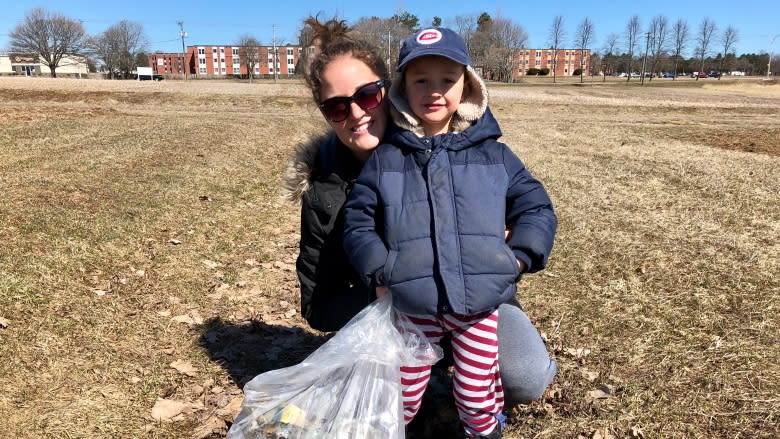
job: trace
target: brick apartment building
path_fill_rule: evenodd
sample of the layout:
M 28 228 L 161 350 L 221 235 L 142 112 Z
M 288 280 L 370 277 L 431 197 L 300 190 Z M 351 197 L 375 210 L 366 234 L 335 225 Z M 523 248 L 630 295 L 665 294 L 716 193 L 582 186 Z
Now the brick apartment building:
M 513 79 L 519 77 L 525 76 L 530 68 L 541 69 L 546 68 L 550 69 L 549 75 L 553 75 L 553 62 L 556 58 L 553 58 L 553 49 L 517 49 L 515 52 L 515 64 L 517 68 L 513 74 Z M 587 76 L 590 68 L 590 60 L 591 54 L 589 48 L 582 51 L 579 49 L 557 49 L 557 63 L 555 65 L 555 76 L 572 76 L 577 69 L 582 68 Z
M 183 75 L 186 62 L 186 57 L 181 53 L 170 53 L 156 52 L 156 53 L 149 55 L 149 67 L 152 67 L 154 74 L 166 75 Z
M 247 55 L 248 51 L 255 51 L 254 76 L 259 77 L 276 75 L 281 76 L 292 76 L 304 51 L 304 47 L 291 45 L 276 47 L 276 62 L 274 66 L 274 50 L 272 46 L 249 47 L 222 45 L 199 45 L 188 47 L 186 54 L 157 52 L 149 56 L 149 62 L 155 74 L 179 76 L 186 73 L 188 77 L 208 78 L 229 77 L 239 76 L 244 77 L 248 76 Z M 314 52 L 314 47 L 310 47 L 306 49 Z
M 188 77 L 209 78 L 248 76 L 246 57 L 247 51 L 254 50 L 259 51 L 254 68 L 254 77 L 267 77 L 275 74 L 282 77 L 293 75 L 304 50 L 314 52 L 314 46 L 306 48 L 290 45 L 277 47 L 276 65 L 274 67 L 273 46 L 262 46 L 253 48 L 227 45 L 198 45 L 188 47 L 186 54 L 157 52 L 149 56 L 149 62 L 155 74 L 180 76 L 186 73 Z M 528 70 L 532 68 L 540 69 L 547 68 L 552 76 L 553 62 L 553 49 L 517 49 L 514 54 L 515 60 L 512 78 L 517 79 L 527 75 Z M 590 68 L 590 50 L 568 49 L 558 49 L 555 76 L 572 76 L 580 66 L 587 74 Z

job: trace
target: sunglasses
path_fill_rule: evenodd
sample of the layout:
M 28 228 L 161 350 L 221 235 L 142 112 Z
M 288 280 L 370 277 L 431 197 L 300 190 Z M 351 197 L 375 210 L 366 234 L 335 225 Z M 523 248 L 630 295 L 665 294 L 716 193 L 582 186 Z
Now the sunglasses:
M 325 118 L 332 122 L 341 122 L 347 119 L 351 112 L 351 105 L 354 101 L 359 107 L 365 111 L 377 108 L 383 101 L 383 97 L 382 89 L 391 81 L 382 79 L 362 86 L 352 95 L 348 97 L 340 96 L 329 98 L 319 104 L 319 107 Z

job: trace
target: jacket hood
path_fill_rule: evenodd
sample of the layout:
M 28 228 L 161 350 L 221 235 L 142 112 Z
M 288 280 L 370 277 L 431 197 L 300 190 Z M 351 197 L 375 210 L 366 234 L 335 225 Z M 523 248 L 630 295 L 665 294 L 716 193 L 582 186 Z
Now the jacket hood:
M 282 191 L 281 196 L 284 200 L 294 202 L 300 202 L 304 193 L 308 190 L 312 180 L 312 175 L 316 166 L 318 151 L 323 143 L 329 141 L 335 134 L 331 132 L 314 135 L 306 141 L 297 145 L 294 150 L 283 175 L 282 182 Z
M 469 83 L 469 93 L 460 104 L 451 122 L 451 131 L 460 132 L 465 130 L 485 113 L 488 103 L 488 94 L 486 85 L 470 64 L 466 69 L 466 78 Z M 401 94 L 401 86 L 404 77 L 392 83 L 389 93 L 389 97 L 392 104 L 390 110 L 393 121 L 398 127 L 415 133 L 420 137 L 424 136 L 423 128 L 419 119 L 413 113 L 407 99 Z
M 395 125 L 390 125 L 384 141 L 397 147 L 414 151 L 420 151 L 441 146 L 451 151 L 463 150 L 481 144 L 486 141 L 499 139 L 502 133 L 498 124 L 489 108 L 485 108 L 483 115 L 472 123 L 462 132 L 450 133 L 429 137 L 422 137 L 416 132 L 407 130 Z M 432 139 L 431 143 L 426 139 Z

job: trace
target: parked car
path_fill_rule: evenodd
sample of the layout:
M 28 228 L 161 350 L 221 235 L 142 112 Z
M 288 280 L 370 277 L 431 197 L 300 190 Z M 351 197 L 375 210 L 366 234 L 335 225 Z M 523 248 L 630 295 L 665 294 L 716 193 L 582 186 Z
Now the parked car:
M 675 78 L 676 75 L 672 72 L 664 72 L 662 75 L 663 78 Z
M 721 75 L 721 73 L 717 71 L 711 71 L 707 73 L 707 76 L 713 78 L 719 78 Z
M 704 72 L 693 72 L 690 77 L 693 78 L 707 78 L 707 74 Z

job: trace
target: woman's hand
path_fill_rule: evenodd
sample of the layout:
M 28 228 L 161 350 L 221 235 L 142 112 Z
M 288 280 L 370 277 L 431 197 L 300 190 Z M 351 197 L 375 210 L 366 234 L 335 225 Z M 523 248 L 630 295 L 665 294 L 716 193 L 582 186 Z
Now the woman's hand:
M 376 295 L 377 299 L 378 299 L 389 293 L 389 287 L 385 286 L 381 286 L 376 288 Z

